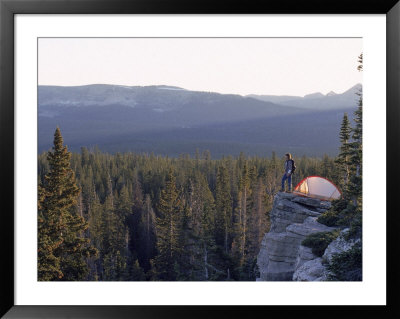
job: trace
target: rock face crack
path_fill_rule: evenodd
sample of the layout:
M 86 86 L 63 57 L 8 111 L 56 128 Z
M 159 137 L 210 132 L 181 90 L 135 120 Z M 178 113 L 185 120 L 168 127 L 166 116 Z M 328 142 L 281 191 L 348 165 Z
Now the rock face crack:
M 257 261 L 260 273 L 259 281 L 292 281 L 296 269 L 300 267 L 311 267 L 310 261 L 314 261 L 317 257 L 312 254 L 311 249 L 301 246 L 301 243 L 305 237 L 312 233 L 329 231 L 336 229 L 321 224 L 316 221 L 317 217 L 322 213 L 331 207 L 331 203 L 317 199 L 303 197 L 290 193 L 279 193 L 275 195 L 273 207 L 270 213 L 271 223 L 271 227 L 270 232 L 266 233 L 263 239 Z M 320 274 L 322 270 L 320 266 L 314 275 Z

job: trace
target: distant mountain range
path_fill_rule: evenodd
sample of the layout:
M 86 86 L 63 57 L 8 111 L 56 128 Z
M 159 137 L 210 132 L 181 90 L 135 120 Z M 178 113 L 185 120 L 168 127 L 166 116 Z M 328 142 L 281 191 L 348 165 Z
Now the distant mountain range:
M 213 157 L 220 157 L 224 155 L 236 155 L 243 151 L 249 155 L 269 156 L 273 150 L 279 153 L 290 151 L 298 155 L 320 156 L 325 153 L 335 155 L 339 147 L 338 134 L 343 113 L 348 111 L 350 118 L 357 105 L 356 91 L 362 86 L 356 86 L 342 94 L 314 94 L 303 97 L 283 96 L 245 96 L 193 91 L 171 86 L 147 86 L 143 87 L 96 84 L 76 87 L 38 86 L 38 152 L 50 149 L 56 125 L 60 127 L 65 142 L 71 151 L 79 151 L 81 146 L 92 147 L 96 145 L 103 151 L 114 152 L 134 151 L 176 156 L 185 153 L 193 155 L 197 149 L 201 152 L 209 149 Z
M 337 94 L 332 91 L 325 95 L 319 92 L 311 94 L 305 95 L 304 97 L 296 96 L 282 96 L 260 95 L 249 95 L 247 96 L 264 101 L 269 102 L 285 105 L 321 111 L 322 110 L 344 109 L 352 106 L 357 104 L 358 98 L 357 93 L 361 92 L 362 86 L 361 84 L 357 84 L 351 88 L 343 93 Z

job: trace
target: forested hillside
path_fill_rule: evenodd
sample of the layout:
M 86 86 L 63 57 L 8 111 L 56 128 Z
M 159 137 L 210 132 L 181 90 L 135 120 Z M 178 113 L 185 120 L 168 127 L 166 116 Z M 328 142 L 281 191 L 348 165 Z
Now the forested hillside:
M 75 269 L 68 268 L 68 276 L 56 276 L 39 280 L 191 280 L 255 280 L 257 275 L 256 258 L 263 235 L 269 228 L 269 215 L 274 195 L 278 189 L 283 169 L 284 159 L 274 153 L 270 158 L 248 157 L 243 154 L 237 157 L 228 156 L 221 159 L 213 159 L 208 151 L 191 158 L 185 154 L 177 158 L 162 157 L 150 154 L 120 153 L 113 155 L 102 153 L 99 149 L 89 150 L 83 147 L 80 153 L 72 153 L 70 158 L 71 176 L 80 190 L 71 216 L 76 215 L 82 219 L 81 242 L 75 250 Z M 296 159 L 297 167 L 295 182 L 309 175 L 320 175 L 338 181 L 333 158 L 326 156 L 322 159 L 301 157 Z M 47 153 L 41 153 L 38 159 L 38 171 L 39 185 L 46 185 L 50 169 Z M 62 253 L 58 252 L 55 257 L 61 260 L 61 273 L 67 272 L 62 267 Z M 57 249 L 62 250 L 62 243 Z

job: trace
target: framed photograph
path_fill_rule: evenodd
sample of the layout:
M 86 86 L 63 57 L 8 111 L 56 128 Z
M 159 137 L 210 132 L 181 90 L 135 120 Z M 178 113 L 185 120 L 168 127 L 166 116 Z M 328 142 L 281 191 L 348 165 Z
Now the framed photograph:
M 270 314 L 305 315 L 312 311 L 350 317 L 370 313 L 387 318 L 400 314 L 394 295 L 397 281 L 394 270 L 396 210 L 395 201 L 399 124 L 399 90 L 400 4 L 394 1 L 347 1 L 345 5 L 331 0 L 320 3 L 309 1 L 230 3 L 167 1 L 18 1 L 0 1 L 1 37 L 0 111 L 1 171 L 3 183 L 1 313 L 4 318 L 81 318 L 192 317 Z

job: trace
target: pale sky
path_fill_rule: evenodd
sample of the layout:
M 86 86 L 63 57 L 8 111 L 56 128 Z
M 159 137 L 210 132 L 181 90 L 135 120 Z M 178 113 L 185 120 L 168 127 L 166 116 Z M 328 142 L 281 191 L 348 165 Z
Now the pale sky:
M 39 85 L 53 85 L 70 86 L 92 84 L 113 84 L 133 86 L 160 85 L 176 86 L 191 90 L 238 94 L 242 95 L 253 94 L 278 95 L 304 95 L 316 92 L 327 93 L 331 91 L 341 93 L 358 83 L 362 83 L 362 72 L 357 71 L 357 58 L 362 51 L 362 39 L 358 38 L 96 38 L 39 38 Z

